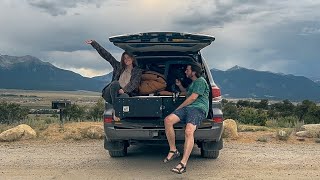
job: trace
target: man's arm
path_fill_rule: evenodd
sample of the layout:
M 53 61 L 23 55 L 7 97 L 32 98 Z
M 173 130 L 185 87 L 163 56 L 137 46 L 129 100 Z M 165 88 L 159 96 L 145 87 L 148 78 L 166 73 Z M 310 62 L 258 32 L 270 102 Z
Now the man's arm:
M 196 93 L 192 93 L 181 105 L 176 109 L 178 109 L 182 108 L 191 104 L 197 99 L 199 95 Z
M 176 84 L 179 88 L 181 93 L 182 92 L 187 92 L 186 88 L 183 87 L 181 81 L 178 79 L 176 79 Z

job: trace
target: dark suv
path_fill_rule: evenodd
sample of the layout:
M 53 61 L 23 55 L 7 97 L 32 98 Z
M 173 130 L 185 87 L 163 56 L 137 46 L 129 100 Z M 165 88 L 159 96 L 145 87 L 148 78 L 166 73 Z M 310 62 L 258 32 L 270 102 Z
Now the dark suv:
M 208 158 L 217 158 L 223 146 L 223 142 L 221 137 L 223 126 L 223 114 L 221 108 L 221 95 L 219 87 L 214 82 L 212 76 L 205 60 L 201 55 L 200 50 L 209 45 L 216 39 L 212 36 L 173 32 L 150 32 L 143 33 L 110 37 L 109 40 L 117 46 L 134 54 L 138 62 L 139 67 L 148 71 L 155 71 L 164 75 L 167 85 L 166 91 L 171 93 L 164 95 L 156 94 L 134 96 L 126 98 L 116 98 L 117 102 L 112 106 L 106 102 L 104 114 L 104 130 L 106 135 L 104 145 L 105 149 L 108 150 L 111 157 L 118 157 L 127 155 L 127 149 L 130 145 L 139 143 L 150 144 L 167 144 L 164 125 L 164 118 L 172 112 L 185 100 L 185 96 L 181 96 L 175 87 L 175 79 L 180 78 L 185 87 L 191 82 L 186 79 L 184 74 L 187 64 L 194 62 L 198 62 L 201 66 L 203 70 L 203 75 L 212 90 L 210 94 L 210 109 L 207 117 L 197 129 L 195 133 L 195 142 L 201 150 L 201 156 Z M 179 123 L 174 126 L 176 135 L 176 144 L 183 143 L 184 137 L 184 125 Z M 114 121 L 112 114 L 113 110 L 121 120 L 119 121 Z

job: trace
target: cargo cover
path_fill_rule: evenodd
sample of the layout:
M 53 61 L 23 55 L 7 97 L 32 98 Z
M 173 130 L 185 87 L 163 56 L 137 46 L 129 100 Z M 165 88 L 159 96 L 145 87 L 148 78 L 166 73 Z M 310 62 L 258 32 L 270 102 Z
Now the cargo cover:
M 185 99 L 185 97 L 175 97 L 175 98 L 171 96 L 135 96 L 137 97 L 123 98 L 116 98 L 116 102 L 114 105 L 115 112 L 117 117 L 124 118 L 142 118 L 146 117 L 155 118 L 164 118 L 171 113 L 181 104 L 182 104 Z
M 146 117 L 155 118 L 161 118 L 162 116 L 162 101 L 161 97 L 151 96 L 134 96 L 136 97 L 120 98 L 116 98 L 116 102 L 114 103 L 114 107 L 116 115 L 117 116 L 121 118 L 136 118 L 134 117 L 142 118 Z

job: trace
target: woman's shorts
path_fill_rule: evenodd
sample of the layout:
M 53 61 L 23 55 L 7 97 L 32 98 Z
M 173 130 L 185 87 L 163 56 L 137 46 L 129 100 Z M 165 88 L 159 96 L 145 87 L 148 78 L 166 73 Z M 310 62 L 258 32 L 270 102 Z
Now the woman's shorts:
M 194 125 L 199 126 L 201 124 L 202 120 L 206 118 L 205 112 L 202 109 L 193 107 L 184 107 L 174 111 L 173 114 L 177 115 L 179 118 L 181 122 L 185 124 L 190 123 Z

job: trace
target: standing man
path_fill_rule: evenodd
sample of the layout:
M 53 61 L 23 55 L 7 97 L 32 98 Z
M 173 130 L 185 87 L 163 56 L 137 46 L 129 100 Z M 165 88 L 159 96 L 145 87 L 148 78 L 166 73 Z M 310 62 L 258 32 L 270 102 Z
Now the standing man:
M 209 110 L 209 87 L 206 80 L 201 76 L 202 72 L 201 68 L 199 64 L 191 64 L 187 66 L 185 73 L 187 78 L 191 78 L 192 82 L 187 90 L 182 86 L 180 81 L 176 80 L 177 85 L 181 91 L 187 91 L 186 100 L 172 113 L 165 118 L 165 130 L 167 138 L 170 148 L 170 150 L 167 156 L 164 160 L 165 163 L 170 161 L 180 156 L 175 143 L 175 134 L 173 125 L 181 121 L 182 123 L 186 124 L 185 133 L 185 137 L 184 150 L 183 157 L 181 161 L 176 167 L 171 170 L 172 171 L 179 174 L 186 172 L 186 165 L 192 150 L 194 146 L 194 133 L 198 125 L 200 125 L 202 120 L 206 118 Z

